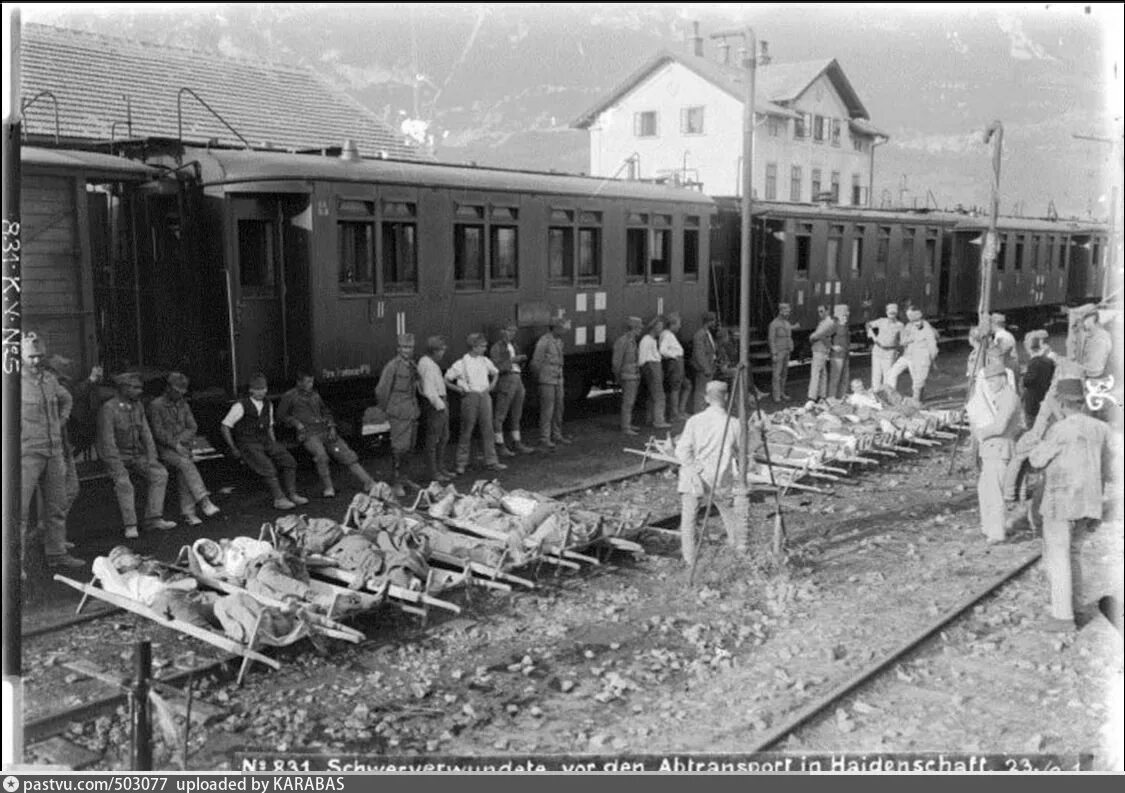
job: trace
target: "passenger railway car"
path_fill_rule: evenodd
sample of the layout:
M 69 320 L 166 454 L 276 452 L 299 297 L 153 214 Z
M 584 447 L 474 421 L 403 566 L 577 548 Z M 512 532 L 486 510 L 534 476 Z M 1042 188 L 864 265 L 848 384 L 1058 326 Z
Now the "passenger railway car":
M 982 244 L 989 220 L 960 212 L 921 210 L 890 211 L 826 205 L 753 202 L 751 325 L 764 330 L 780 302 L 790 302 L 794 320 L 806 334 L 817 324 L 817 304 L 848 304 L 854 326 L 882 315 L 886 302 L 915 303 L 931 318 L 976 317 Z M 1005 217 L 998 221 L 1000 240 L 992 290 L 992 307 L 1032 321 L 1042 321 L 1059 308 L 1100 296 L 1104 266 L 1102 259 L 1108 233 L 1102 224 Z M 712 243 L 713 306 L 727 323 L 738 317 L 740 229 L 740 207 L 737 199 L 718 198 Z
M 298 369 L 312 367 L 323 392 L 351 422 L 372 402 L 372 388 L 384 363 L 395 354 L 397 334 L 414 333 L 420 354 L 429 335 L 441 334 L 449 339 L 447 363 L 463 353 L 466 334 L 484 329 L 491 336 L 510 317 L 520 325 L 519 345 L 528 355 L 553 316 L 563 315 L 572 321 L 565 341 L 568 396 L 577 397 L 610 378 L 610 351 L 628 316 L 680 311 L 686 335 L 695 331 L 706 308 L 712 199 L 687 189 L 587 177 L 329 155 L 168 147 L 162 154 L 156 141 L 146 149 L 143 163 L 98 154 L 103 171 L 85 169 L 94 154 L 27 149 L 23 162 L 37 164 L 25 179 L 25 213 L 35 200 L 40 160 L 71 157 L 77 162 L 38 213 L 42 224 L 70 229 L 65 245 L 74 253 L 64 264 L 74 309 L 99 317 L 80 331 L 57 323 L 46 331 L 51 346 L 71 353 L 84 367 L 103 360 L 111 371 L 138 364 L 159 371 L 180 367 L 193 379 L 193 390 L 228 400 L 258 371 L 266 372 L 274 389 L 288 388 Z M 91 223 L 92 203 L 78 200 L 103 190 L 108 210 Z M 26 290 L 39 293 L 55 282 L 28 270 Z M 109 240 L 104 262 L 82 252 L 102 238 Z M 25 321 L 30 329 L 48 318 L 30 310 Z

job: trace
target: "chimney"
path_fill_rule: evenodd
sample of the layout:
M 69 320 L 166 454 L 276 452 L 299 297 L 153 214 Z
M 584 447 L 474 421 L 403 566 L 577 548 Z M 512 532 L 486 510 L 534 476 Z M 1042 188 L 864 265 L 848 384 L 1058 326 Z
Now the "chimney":
M 361 159 L 356 142 L 352 139 L 346 139 L 339 155 L 339 159 L 346 162 L 357 162 Z
M 767 66 L 772 60 L 771 56 L 769 55 L 768 42 L 764 40 L 760 42 L 760 54 L 758 60 L 758 66 Z
M 698 21 L 693 21 L 693 34 L 692 38 L 693 48 L 693 54 L 698 57 L 704 57 L 703 43 L 703 39 L 700 35 Z

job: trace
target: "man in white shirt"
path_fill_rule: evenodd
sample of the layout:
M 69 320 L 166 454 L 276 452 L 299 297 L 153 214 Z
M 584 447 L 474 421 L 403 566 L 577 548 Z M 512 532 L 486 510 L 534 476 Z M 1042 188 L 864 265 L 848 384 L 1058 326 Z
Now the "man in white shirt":
M 895 303 L 888 303 L 885 308 L 887 316 L 866 322 L 867 337 L 872 341 L 871 364 L 871 389 L 878 389 L 883 385 L 885 375 L 897 358 L 901 340 L 901 333 L 905 325 L 898 320 L 899 306 Z
M 471 333 L 466 340 L 470 351 L 451 366 L 445 375 L 446 382 L 461 395 L 460 433 L 457 447 L 455 472 L 459 475 L 464 474 L 469 461 L 472 435 L 479 423 L 486 470 L 503 471 L 508 467 L 498 461 L 492 422 L 493 409 L 491 395 L 499 376 L 499 371 L 495 365 L 485 354 L 488 344 L 483 333 Z
M 721 381 L 710 381 L 705 388 L 706 409 L 688 418 L 674 451 L 680 463 L 678 491 L 681 495 L 681 547 L 683 558 L 689 565 L 694 561 L 696 553 L 696 518 L 701 499 L 705 505 L 708 492 L 714 486 L 713 502 L 718 508 L 731 543 L 740 551 L 746 551 L 746 534 L 739 529 L 730 491 L 733 471 L 733 453 L 738 443 L 738 424 L 727 414 L 728 385 Z
M 681 392 L 684 382 L 684 351 L 677 335 L 683 323 L 679 313 L 669 313 L 667 326 L 661 332 L 658 341 L 658 348 L 662 359 L 663 367 L 664 386 L 666 394 L 667 422 L 674 422 L 682 419 L 684 411 L 681 405 Z
M 808 400 L 815 401 L 827 397 L 828 385 L 828 368 L 833 336 L 836 330 L 836 324 L 826 305 L 818 305 L 818 325 L 809 337 L 812 349 L 812 360 L 810 370 L 810 381 L 807 394 Z
M 672 426 L 665 421 L 665 399 L 663 373 L 663 364 L 659 349 L 658 340 L 664 329 L 663 317 L 657 316 L 650 323 L 646 333 L 639 339 L 638 350 L 638 363 L 640 367 L 643 381 L 648 391 L 648 406 L 645 412 L 654 429 L 666 429 Z
M 423 397 L 421 404 L 425 426 L 424 445 L 424 455 L 430 479 L 440 482 L 448 482 L 454 474 L 445 467 L 445 454 L 449 436 L 449 415 L 446 384 L 440 366 L 448 347 L 443 336 L 431 336 L 427 341 L 427 354 L 420 358 L 417 365 L 419 388 Z
M 236 401 L 221 422 L 220 431 L 234 458 L 241 460 L 263 479 L 272 494 L 274 509 L 286 510 L 308 503 L 308 499 L 298 494 L 296 487 L 296 462 L 290 453 L 276 441 L 272 404 L 266 399 L 268 383 L 264 375 L 258 374 L 250 379 L 248 397 Z M 279 467 L 284 486 L 279 480 Z

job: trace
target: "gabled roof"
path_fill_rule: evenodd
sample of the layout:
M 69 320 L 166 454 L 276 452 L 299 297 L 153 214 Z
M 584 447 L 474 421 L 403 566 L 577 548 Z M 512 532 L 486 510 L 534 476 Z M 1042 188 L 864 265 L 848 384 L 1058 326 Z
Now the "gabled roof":
M 362 156 L 417 159 L 425 156 L 356 101 L 338 91 L 311 70 L 285 64 L 227 57 L 214 53 L 28 23 L 21 30 L 22 102 L 46 90 L 57 100 L 59 137 L 68 142 L 154 137 L 178 139 L 177 101 L 183 87 L 192 90 L 254 148 L 313 149 L 342 145 L 345 139 L 354 139 Z M 215 138 L 223 146 L 244 146 L 237 136 L 186 91 L 182 94 L 183 140 L 203 144 Z M 37 139 L 56 136 L 55 104 L 45 95 L 26 108 L 24 131 Z
M 784 63 L 771 63 L 756 70 L 755 99 L 756 113 L 789 116 L 797 115 L 787 105 L 794 101 L 823 74 L 827 75 L 846 106 L 851 119 L 868 118 L 867 111 L 836 60 Z M 669 63 L 679 63 L 742 102 L 745 94 L 745 69 L 706 58 L 665 49 L 632 74 L 608 95 L 576 119 L 571 126 L 578 128 L 588 128 L 601 113 L 615 104 L 658 69 Z

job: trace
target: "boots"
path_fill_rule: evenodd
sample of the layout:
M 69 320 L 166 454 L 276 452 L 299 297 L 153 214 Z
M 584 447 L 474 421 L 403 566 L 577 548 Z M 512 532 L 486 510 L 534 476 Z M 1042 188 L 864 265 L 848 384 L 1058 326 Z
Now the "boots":
M 292 509 L 297 505 L 288 498 L 287 498 L 278 481 L 275 477 L 266 478 L 266 483 L 270 490 L 273 498 L 273 505 L 275 509 L 284 510 Z
M 202 521 L 197 514 L 194 506 L 189 508 L 182 513 L 182 516 L 187 525 L 192 526 L 202 525 Z
M 392 452 L 392 491 L 396 498 L 401 498 L 405 497 L 405 490 L 401 482 L 401 471 L 402 461 L 400 453 L 396 452 Z
M 283 472 L 286 494 L 289 500 L 295 505 L 304 505 L 308 503 L 308 499 L 298 494 L 296 488 L 296 471 L 292 468 L 285 468 Z
M 201 508 L 205 517 L 212 517 L 220 513 L 220 509 L 212 502 L 208 496 L 206 496 L 198 502 L 199 507 Z

